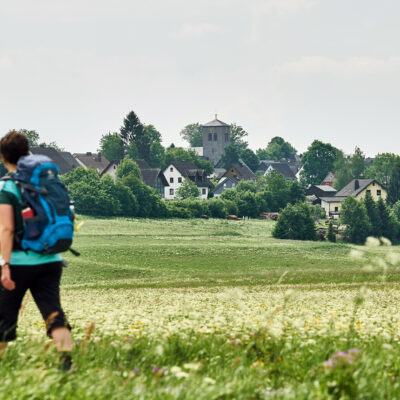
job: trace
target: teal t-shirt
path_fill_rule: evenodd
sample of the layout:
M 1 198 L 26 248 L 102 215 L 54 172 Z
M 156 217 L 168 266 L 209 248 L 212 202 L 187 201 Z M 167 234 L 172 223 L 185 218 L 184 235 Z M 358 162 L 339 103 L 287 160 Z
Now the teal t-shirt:
M 6 181 L 0 181 L 0 204 L 9 204 L 13 206 L 14 212 L 14 222 L 16 231 L 22 229 L 23 225 L 23 221 L 21 213 L 22 209 L 22 198 L 18 187 L 11 179 Z M 45 255 L 27 250 L 29 251 L 12 251 L 10 263 L 12 265 L 36 265 L 62 261 L 62 258 L 60 254 Z

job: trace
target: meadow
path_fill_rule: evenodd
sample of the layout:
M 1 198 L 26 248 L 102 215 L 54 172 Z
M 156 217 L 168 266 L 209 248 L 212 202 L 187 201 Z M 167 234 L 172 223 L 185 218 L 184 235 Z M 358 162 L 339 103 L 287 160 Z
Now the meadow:
M 18 340 L 10 346 L 0 365 L 1 399 L 323 399 L 384 399 L 400 397 L 400 322 L 398 281 L 400 277 L 400 247 L 379 246 L 374 240 L 363 248 L 342 243 L 281 241 L 271 238 L 272 222 L 262 221 L 99 219 L 83 218 L 85 223 L 77 235 L 75 246 L 82 254 L 79 258 L 66 254 L 69 265 L 64 271 L 62 291 L 63 306 L 74 329 L 74 371 L 64 375 L 56 369 L 57 358 L 53 347 L 45 336 L 43 324 L 31 298 L 26 297 L 20 319 Z

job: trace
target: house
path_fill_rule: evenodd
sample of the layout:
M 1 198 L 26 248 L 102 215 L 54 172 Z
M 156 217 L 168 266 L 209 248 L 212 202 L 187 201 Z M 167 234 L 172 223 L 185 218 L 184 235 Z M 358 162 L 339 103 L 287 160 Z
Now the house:
M 244 180 L 249 180 L 256 181 L 257 177 L 256 176 L 250 168 L 240 159 L 238 159 L 240 160 L 236 163 L 230 166 L 226 171 L 221 177 L 219 183 L 222 179 L 226 177 L 232 177 L 236 179 L 237 181 Z
M 30 150 L 32 154 L 37 154 L 44 155 L 52 159 L 54 163 L 58 166 L 61 175 L 67 173 L 75 168 L 79 167 L 79 165 L 74 158 L 71 153 L 65 152 L 60 152 L 53 148 L 49 147 L 44 147 L 40 146 L 38 147 L 31 147 Z
M 313 204 L 317 204 L 321 205 L 321 198 L 324 198 L 336 196 L 337 190 L 332 187 L 328 185 L 310 185 L 306 191 L 306 193 L 307 201 Z
M 86 153 L 76 153 L 73 155 L 79 165 L 86 169 L 87 169 L 91 168 L 96 170 L 101 174 L 104 170 L 111 163 L 106 158 L 99 153 L 99 154 L 88 152 Z
M 341 205 L 346 198 L 353 195 L 358 201 L 364 199 L 368 191 L 376 202 L 380 199 L 386 200 L 387 196 L 387 192 L 383 185 L 373 179 L 354 179 L 334 196 L 325 197 L 321 197 L 321 206 L 325 209 L 327 216 L 337 218 L 340 216 Z
M 167 180 L 162 170 L 160 169 L 154 169 L 148 168 L 150 169 L 141 169 L 141 172 L 143 181 L 146 185 L 151 187 L 157 190 L 161 197 L 164 197 L 166 189 L 169 185 Z
M 297 167 L 294 165 L 291 166 L 288 162 L 276 161 L 262 160 L 256 172 L 261 174 L 265 176 L 274 169 L 278 174 L 282 174 L 287 180 L 296 180 L 296 174 L 298 171 Z
M 143 182 L 147 185 L 157 190 L 161 197 L 164 197 L 165 193 L 165 188 L 169 185 L 161 169 L 155 169 L 151 168 L 149 164 L 144 160 L 134 160 L 138 166 L 141 172 Z M 115 160 L 110 162 L 108 166 L 104 169 L 101 175 L 108 174 L 115 179 L 116 173 L 117 168 L 121 160 Z
M 220 181 L 220 182 L 213 190 L 214 197 L 219 197 L 225 190 L 229 189 L 233 189 L 237 187 L 238 183 L 238 181 L 233 177 L 229 176 L 224 178 Z
M 231 126 L 219 120 L 215 114 L 215 119 L 212 121 L 207 123 L 202 126 L 203 142 L 203 154 L 204 158 L 208 160 L 215 166 L 220 160 L 224 152 L 226 146 L 230 145 Z
M 333 186 L 335 182 L 335 174 L 333 172 L 329 172 L 327 176 L 326 176 L 321 184 L 322 185 L 324 185 Z
M 169 186 L 165 188 L 165 199 L 169 200 L 176 198 L 176 192 L 183 183 L 185 179 L 189 179 L 196 184 L 200 192 L 199 199 L 207 199 L 210 187 L 212 187 L 211 183 L 208 179 L 204 170 L 197 167 L 194 163 L 186 161 L 178 161 L 170 164 L 163 172 Z

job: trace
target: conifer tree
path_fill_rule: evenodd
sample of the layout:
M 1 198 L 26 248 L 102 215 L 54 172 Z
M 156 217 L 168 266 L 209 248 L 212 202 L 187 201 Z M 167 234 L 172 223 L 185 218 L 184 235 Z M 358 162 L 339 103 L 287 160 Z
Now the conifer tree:
M 397 160 L 390 176 L 388 188 L 388 195 L 387 200 L 388 204 L 392 205 L 396 203 L 396 202 L 400 200 L 400 160 Z
M 371 192 L 367 192 L 364 200 L 364 204 L 367 212 L 368 217 L 372 227 L 371 234 L 373 236 L 377 237 L 381 237 L 382 235 L 382 221 L 378 211 L 377 205 L 373 199 L 370 193 Z
M 333 243 L 336 242 L 336 236 L 333 229 L 333 223 L 331 219 L 328 226 L 327 237 L 328 241 Z
M 393 240 L 394 229 L 395 230 L 393 217 L 391 216 L 388 208 L 385 203 L 383 199 L 381 197 L 377 203 L 377 207 L 379 216 L 381 221 L 382 231 L 382 236 L 390 240 Z

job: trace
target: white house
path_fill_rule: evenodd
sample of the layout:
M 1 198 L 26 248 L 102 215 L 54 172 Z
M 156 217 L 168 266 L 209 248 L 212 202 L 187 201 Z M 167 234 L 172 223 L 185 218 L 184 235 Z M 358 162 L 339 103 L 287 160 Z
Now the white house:
M 197 167 L 194 163 L 185 161 L 172 162 L 163 172 L 169 186 L 165 187 L 165 200 L 171 200 L 176 198 L 176 193 L 180 186 L 181 186 L 185 179 L 189 179 L 195 183 L 200 192 L 199 199 L 207 199 L 211 184 L 206 175 L 205 171 Z

